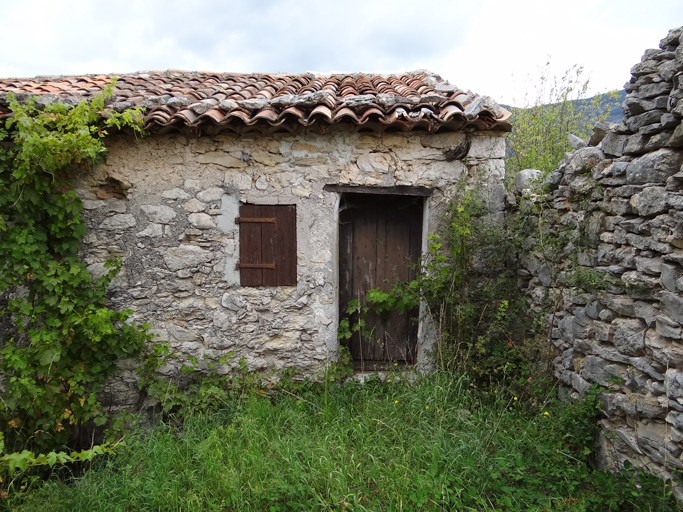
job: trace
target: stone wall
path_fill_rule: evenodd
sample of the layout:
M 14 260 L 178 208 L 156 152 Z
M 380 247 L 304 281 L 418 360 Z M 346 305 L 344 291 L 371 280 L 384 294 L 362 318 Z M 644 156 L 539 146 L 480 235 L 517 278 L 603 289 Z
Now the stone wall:
M 133 309 L 135 321 L 150 323 L 159 340 L 169 341 L 176 356 L 160 373 L 175 378 L 189 356 L 195 356 L 206 369 L 205 357 L 216 359 L 229 353 L 235 354 L 218 372 L 230 372 L 243 357 L 249 370 L 265 372 L 289 367 L 304 375 L 314 376 L 326 362 L 337 358 L 337 220 L 338 194 L 322 190 L 325 184 L 347 184 L 384 187 L 405 185 L 436 188 L 427 202 L 424 234 L 438 230 L 441 213 L 459 192 L 463 180 L 472 185 L 483 183 L 492 210 L 501 213 L 504 207 L 504 140 L 500 132 L 454 133 L 360 133 L 339 127 L 326 134 L 255 134 L 192 137 L 180 134 L 152 136 L 140 139 L 124 135 L 108 138 L 109 163 L 77 177 L 77 188 L 84 204 L 87 227 L 83 255 L 94 276 L 103 271 L 104 260 L 116 256 L 123 257 L 123 270 L 108 289 L 113 307 Z M 235 221 L 240 203 L 297 205 L 298 286 L 241 288 L 238 275 L 239 235 Z M 134 404 L 138 398 L 131 361 L 119 361 L 121 371 L 111 383 L 105 401 L 118 406 Z M 472 142 L 466 160 L 448 161 L 444 153 L 468 140 Z M 419 350 L 420 364 L 428 364 L 429 340 L 428 329 L 422 329 Z
M 535 311 L 550 303 L 557 308 L 546 317 L 552 324 L 552 342 L 558 354 L 555 364 L 556 375 L 573 393 L 584 393 L 594 382 L 610 388 L 605 397 L 602 446 L 608 463 L 620 467 L 625 459 L 666 477 L 672 468 L 683 469 L 683 43 L 683 28 L 673 30 L 660 42 L 660 49 L 646 50 L 641 62 L 632 67 L 632 79 L 626 84 L 625 117 L 621 125 L 598 124 L 588 142 L 573 139 L 576 150 L 566 155 L 559 167 L 544 180 L 553 196 L 535 195 L 530 181 L 539 171 L 524 171 L 516 178 L 517 192 L 547 207 L 542 215 L 547 229 L 560 239 L 570 240 L 560 258 L 554 258 L 540 247 L 522 257 L 521 279 Z M 591 294 L 573 286 L 572 276 L 583 275 L 586 287 L 604 288 Z

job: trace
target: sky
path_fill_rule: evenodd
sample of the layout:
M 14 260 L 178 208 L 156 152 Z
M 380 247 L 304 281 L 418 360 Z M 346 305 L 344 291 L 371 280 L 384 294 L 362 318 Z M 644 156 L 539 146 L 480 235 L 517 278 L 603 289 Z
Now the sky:
M 655 48 L 671 28 L 683 25 L 683 0 L 466 0 L 389 0 L 257 0 L 120 0 L 109 2 L 90 0 L 0 0 L 0 16 L 4 45 L 0 57 L 0 77 L 31 77 L 41 75 L 69 75 L 175 69 L 226 72 L 349 72 L 394 73 L 426 68 L 464 89 L 490 96 L 503 104 L 523 106 L 527 95 L 532 95 L 543 67 L 549 60 L 551 75 L 559 76 L 574 65 L 583 67 L 582 79 L 589 79 L 589 95 L 621 88 L 630 77 L 629 71 L 647 48 Z

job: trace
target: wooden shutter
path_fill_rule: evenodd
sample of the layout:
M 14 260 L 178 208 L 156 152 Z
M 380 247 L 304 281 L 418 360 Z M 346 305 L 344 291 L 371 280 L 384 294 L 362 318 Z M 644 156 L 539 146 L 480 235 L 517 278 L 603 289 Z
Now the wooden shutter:
M 240 261 L 239 265 L 241 286 L 293 286 L 297 284 L 296 262 L 297 258 L 296 229 L 296 207 L 292 205 L 255 205 L 245 204 L 240 207 L 240 216 L 237 220 L 240 226 Z

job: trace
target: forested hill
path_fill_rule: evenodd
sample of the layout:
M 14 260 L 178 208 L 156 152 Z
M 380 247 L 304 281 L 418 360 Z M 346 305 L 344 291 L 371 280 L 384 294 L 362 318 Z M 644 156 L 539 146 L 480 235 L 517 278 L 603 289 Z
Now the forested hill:
M 620 123 L 624 116 L 623 110 L 621 106 L 625 99 L 626 93 L 624 90 L 619 90 L 617 98 L 610 98 L 609 93 L 601 94 L 594 97 L 581 100 L 575 100 L 574 102 L 581 109 L 590 109 L 585 113 L 592 115 L 596 114 L 589 108 L 594 98 L 598 98 L 600 102 L 599 112 L 609 112 L 609 115 L 606 120 L 615 123 Z
M 611 93 L 605 93 L 597 95 L 593 97 L 570 101 L 578 106 L 580 110 L 585 111 L 585 117 L 590 118 L 595 118 L 598 113 L 610 112 L 606 120 L 613 123 L 618 123 L 622 121 L 624 114 L 621 105 L 625 99 L 626 93 L 623 89 L 618 91 L 618 95 L 615 99 L 610 97 Z M 592 104 L 596 97 L 599 101 L 598 112 L 593 109 Z M 503 105 L 504 108 L 517 110 L 507 105 Z

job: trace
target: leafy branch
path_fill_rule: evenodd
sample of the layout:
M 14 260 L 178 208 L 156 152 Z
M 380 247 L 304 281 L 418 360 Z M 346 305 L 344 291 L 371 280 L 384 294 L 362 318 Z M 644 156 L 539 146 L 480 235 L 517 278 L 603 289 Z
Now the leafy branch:
M 146 326 L 130 322 L 131 310 L 115 311 L 107 307 L 106 288 L 121 269 L 121 260 L 105 263 L 106 274 L 94 280 L 78 255 L 86 227 L 80 216 L 82 205 L 70 182 L 71 169 L 79 166 L 88 170 L 105 161 L 107 152 L 103 139 L 111 129 L 129 128 L 140 134 L 139 112 L 118 113 L 105 111 L 105 99 L 112 95 L 113 82 L 99 95 L 74 107 L 56 102 L 40 109 L 31 98 L 21 105 L 10 93 L 7 99 L 13 115 L 0 125 L 0 298 L 5 297 L 6 305 L 0 314 L 11 328 L 1 334 L 0 367 L 5 389 L 0 407 L 0 430 L 11 447 L 44 451 L 77 441 L 79 429 L 90 424 L 105 425 L 107 417 L 97 398 L 107 379 L 116 369 L 114 362 L 119 358 L 137 356 L 148 338 Z

